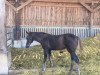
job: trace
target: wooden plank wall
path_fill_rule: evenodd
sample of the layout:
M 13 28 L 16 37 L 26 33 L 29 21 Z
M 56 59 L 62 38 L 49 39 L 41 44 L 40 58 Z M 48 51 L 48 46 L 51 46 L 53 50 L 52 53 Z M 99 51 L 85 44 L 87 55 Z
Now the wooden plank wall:
M 5 17 L 6 22 L 6 26 L 10 26 L 8 27 L 12 26 L 16 25 L 15 24 L 14 20 L 15 22 L 14 18 L 15 14 L 14 15 L 14 10 L 8 5 L 6 5 L 6 19 Z
M 93 25 L 99 26 L 100 28 L 100 8 L 98 11 L 93 14 Z
M 22 13 L 24 13 L 20 16 L 22 17 L 22 21 L 21 25 L 35 25 L 50 26 L 62 26 L 69 25 L 67 26 L 78 25 L 83 25 L 81 26 L 85 25 L 88 25 L 89 21 L 88 21 L 90 17 L 89 13 L 85 8 L 80 5 L 76 4 L 67 4 L 69 5 L 62 3 L 64 4 L 60 3 L 59 4 L 57 3 L 46 3 L 42 4 L 36 3 L 32 3 L 24 7 L 24 9 L 22 9 Z
M 22 9 L 21 10 L 21 26 L 83 26 L 81 27 L 86 26 L 88 26 L 90 23 L 90 12 L 85 8 L 81 5 L 79 4 L 71 3 L 73 4 L 67 3 L 49 3 L 33 2 L 29 4 Z M 6 12 L 7 14 L 7 25 L 9 26 L 14 25 L 14 12 L 11 8 L 7 6 Z M 98 10 L 95 14 L 94 12 L 93 20 L 93 24 L 96 26 L 100 26 L 100 10 Z

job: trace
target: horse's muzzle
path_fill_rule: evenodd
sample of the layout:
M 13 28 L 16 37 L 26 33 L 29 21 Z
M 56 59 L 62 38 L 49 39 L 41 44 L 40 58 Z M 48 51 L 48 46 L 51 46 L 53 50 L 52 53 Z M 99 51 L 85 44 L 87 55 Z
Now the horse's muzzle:
M 29 48 L 29 46 L 26 46 L 26 48 Z
M 26 48 L 29 48 L 30 46 L 30 44 L 26 44 Z

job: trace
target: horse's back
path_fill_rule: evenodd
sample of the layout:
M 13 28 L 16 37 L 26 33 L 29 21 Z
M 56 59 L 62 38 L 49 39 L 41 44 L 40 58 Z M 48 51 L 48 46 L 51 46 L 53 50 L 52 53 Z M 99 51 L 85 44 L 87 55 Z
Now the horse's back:
M 59 50 L 67 48 L 74 47 L 77 45 L 78 41 L 77 42 L 78 37 L 73 34 L 65 34 L 57 35 L 53 35 L 45 33 L 39 33 L 45 35 L 43 41 L 42 39 L 42 44 L 45 48 L 45 46 L 53 50 Z

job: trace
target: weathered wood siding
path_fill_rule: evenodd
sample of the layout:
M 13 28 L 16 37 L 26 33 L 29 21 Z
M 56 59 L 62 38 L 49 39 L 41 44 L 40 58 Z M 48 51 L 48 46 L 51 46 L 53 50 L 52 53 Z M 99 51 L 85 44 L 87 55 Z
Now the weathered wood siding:
M 90 16 L 91 16 L 89 11 L 85 8 L 82 5 L 73 3 L 74 4 L 66 3 L 49 3 L 33 2 L 29 4 L 22 9 L 21 10 L 21 19 L 20 17 L 21 22 L 21 26 L 83 26 L 81 27 L 85 26 L 88 26 L 90 23 Z M 7 19 L 7 23 L 5 23 L 9 26 L 13 26 L 14 24 L 14 11 L 8 6 L 6 6 Z M 100 26 L 100 10 L 98 10 L 98 11 L 94 13 L 93 20 L 93 25 L 98 26 Z
M 15 22 L 14 15 L 15 17 L 14 11 L 10 6 L 6 5 L 6 19 L 5 17 L 6 22 L 6 26 L 14 26 L 15 24 L 15 23 L 14 20 Z
M 64 6 L 61 2 L 60 4 L 56 3 L 48 3 L 42 4 L 36 3 L 32 3 L 28 5 L 22 9 L 22 13 L 21 18 L 22 22 L 21 20 L 21 25 L 35 25 L 50 26 L 73 26 L 71 25 L 75 26 L 78 25 L 85 26 L 83 25 L 88 25 L 89 23 L 90 14 L 85 8 L 78 4 L 64 4 Z
M 94 13 L 93 18 L 93 25 L 99 26 L 100 28 L 100 8 L 98 11 Z

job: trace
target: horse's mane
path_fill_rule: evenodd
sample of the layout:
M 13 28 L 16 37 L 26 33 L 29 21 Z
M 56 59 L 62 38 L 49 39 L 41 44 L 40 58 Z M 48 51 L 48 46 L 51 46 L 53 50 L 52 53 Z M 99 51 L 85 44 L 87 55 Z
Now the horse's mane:
M 51 34 L 43 32 L 31 32 L 31 33 L 36 34 L 40 35 L 38 34 L 43 35 L 51 35 Z
M 50 36 L 52 35 L 44 32 L 31 32 L 31 35 L 41 38 L 45 38 Z

